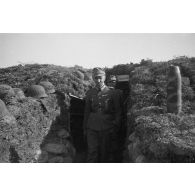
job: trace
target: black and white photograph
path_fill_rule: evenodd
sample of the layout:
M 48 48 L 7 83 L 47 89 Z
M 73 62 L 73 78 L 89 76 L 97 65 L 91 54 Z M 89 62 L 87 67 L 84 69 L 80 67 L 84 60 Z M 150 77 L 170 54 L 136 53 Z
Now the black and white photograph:
M 195 40 L 194 15 L 194 2 L 190 0 L 183 1 L 165 0 L 122 0 L 118 1 L 102 0 L 97 1 L 83 0 L 54 0 L 15 1 L 11 0 L 3 1 L 1 2 L 0 23 L 0 173 L 1 193 L 6 195 L 17 194 L 23 195 L 48 194 L 67 194 L 71 195 L 82 194 L 110 194 L 114 195 L 139 194 L 161 195 L 168 194 L 193 194 L 193 180 L 195 160 Z
M 98 33 L 74 33 L 32 33 L 28 34 L 22 33 L 2 33 L 0 37 L 1 44 L 0 49 L 1 57 L 0 62 L 1 134 L 1 154 L 0 161 L 8 163 L 184 163 L 190 163 L 195 162 L 195 48 L 195 33 L 169 33 L 165 34 L 145 33 Z

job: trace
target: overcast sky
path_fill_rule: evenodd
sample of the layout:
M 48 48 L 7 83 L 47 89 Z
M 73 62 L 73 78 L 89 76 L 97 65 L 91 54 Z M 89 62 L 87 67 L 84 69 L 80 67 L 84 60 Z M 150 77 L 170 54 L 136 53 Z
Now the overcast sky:
M 91 68 L 96 66 L 105 67 L 111 67 L 118 64 L 133 62 L 139 62 L 143 59 L 149 58 L 155 61 L 159 61 L 172 59 L 175 56 L 185 55 L 195 57 L 195 34 L 150 34 L 135 34 L 131 33 L 117 34 L 78 34 L 70 34 L 64 33 L 54 34 L 18 34 L 12 33 L 14 34 L 0 34 L 0 67 L 4 67 L 16 65 L 20 63 L 45 63 L 66 66 L 80 65 L 87 68 Z

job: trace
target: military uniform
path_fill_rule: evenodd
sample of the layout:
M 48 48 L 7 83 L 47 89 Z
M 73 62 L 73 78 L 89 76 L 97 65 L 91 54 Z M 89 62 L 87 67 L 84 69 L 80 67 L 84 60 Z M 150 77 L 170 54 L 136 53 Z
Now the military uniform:
M 87 131 L 88 153 L 88 157 L 87 162 L 109 162 L 110 146 L 110 132 L 114 131 L 120 127 L 121 119 L 121 112 L 120 97 L 118 93 L 106 86 L 105 86 L 100 90 L 95 87 L 89 90 L 86 95 L 85 109 L 84 122 L 84 127 Z

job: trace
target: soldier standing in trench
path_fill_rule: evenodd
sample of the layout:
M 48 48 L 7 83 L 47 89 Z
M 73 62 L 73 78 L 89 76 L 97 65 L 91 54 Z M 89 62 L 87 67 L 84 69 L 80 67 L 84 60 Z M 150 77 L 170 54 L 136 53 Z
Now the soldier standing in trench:
M 110 154 L 110 142 L 111 137 L 110 136 L 112 131 L 116 131 L 120 126 L 121 118 L 121 114 L 120 97 L 115 94 L 113 90 L 112 90 L 104 84 L 106 76 L 105 73 L 101 68 L 94 68 L 92 73 L 93 79 L 95 83 L 95 87 L 89 90 L 86 94 L 85 105 L 84 120 L 83 124 L 84 132 L 87 138 L 88 151 L 87 158 L 87 162 L 109 162 Z

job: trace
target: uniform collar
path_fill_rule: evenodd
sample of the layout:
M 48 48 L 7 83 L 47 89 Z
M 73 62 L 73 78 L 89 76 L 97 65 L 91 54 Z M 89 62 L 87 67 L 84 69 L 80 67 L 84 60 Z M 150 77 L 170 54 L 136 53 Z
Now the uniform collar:
M 102 91 L 108 86 L 105 85 L 100 88 L 96 87 L 97 91 Z
M 114 87 L 110 86 L 107 88 L 112 89 L 116 89 Z

